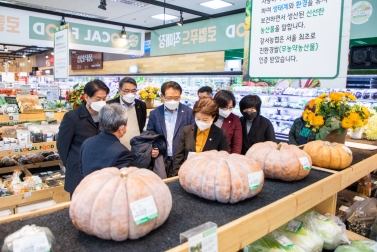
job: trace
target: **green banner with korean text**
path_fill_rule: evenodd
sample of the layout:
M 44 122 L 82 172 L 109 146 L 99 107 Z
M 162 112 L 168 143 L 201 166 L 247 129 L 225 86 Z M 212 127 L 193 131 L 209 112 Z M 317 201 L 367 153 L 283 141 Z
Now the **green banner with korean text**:
M 245 14 L 243 13 L 191 23 L 185 24 L 182 26 L 177 26 L 151 31 L 151 56 L 157 56 L 179 54 L 194 53 L 226 50 L 233 49 L 239 49 L 244 47 L 245 21 Z

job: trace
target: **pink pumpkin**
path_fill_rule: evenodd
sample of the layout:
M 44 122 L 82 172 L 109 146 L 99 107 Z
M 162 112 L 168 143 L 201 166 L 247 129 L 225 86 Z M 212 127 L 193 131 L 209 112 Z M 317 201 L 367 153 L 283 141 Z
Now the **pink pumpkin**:
M 263 186 L 264 178 L 261 166 L 256 162 L 244 156 L 236 154 L 230 154 L 225 151 L 219 151 L 214 150 L 205 152 L 193 154 L 181 165 L 179 172 L 179 180 L 182 187 L 188 192 L 209 200 L 216 200 L 223 203 L 235 203 L 254 196 L 260 192 Z
M 305 177 L 309 174 L 312 164 L 312 160 L 308 154 L 294 145 L 289 145 L 285 143 L 275 144 L 277 143 L 270 141 L 266 141 L 268 142 L 258 143 L 253 145 L 247 152 L 245 156 L 250 158 L 255 161 L 261 165 L 266 177 L 273 179 L 280 179 L 286 181 L 291 181 L 303 179 Z
M 146 169 L 141 169 L 134 167 L 120 169 L 112 167 L 102 169 L 94 172 L 84 178 L 73 193 L 70 209 L 70 216 L 74 225 L 80 230 L 90 235 L 96 236 L 102 239 L 121 241 L 128 239 L 137 239 L 144 236 L 164 223 L 170 213 L 172 205 L 172 197 L 169 189 L 165 183 L 154 173 Z M 158 216 L 142 224 L 136 225 L 130 208 L 130 203 L 140 200 L 152 195 L 158 211 Z

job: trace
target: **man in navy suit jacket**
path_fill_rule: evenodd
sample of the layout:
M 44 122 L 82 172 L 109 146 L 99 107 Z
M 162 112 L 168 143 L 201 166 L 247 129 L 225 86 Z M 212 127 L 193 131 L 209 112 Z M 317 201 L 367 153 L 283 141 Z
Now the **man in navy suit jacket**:
M 127 117 L 127 109 L 121 105 L 115 103 L 110 105 L 106 105 L 99 111 L 99 125 L 101 130 L 101 134 L 88 138 L 82 145 L 80 155 L 80 171 L 83 176 L 85 176 L 97 170 L 108 167 L 115 167 L 119 168 L 128 167 L 133 165 L 133 158 L 131 152 L 122 144 L 121 144 L 119 139 L 126 133 Z
M 168 146 L 167 154 L 166 169 L 168 177 L 171 177 L 173 170 L 173 161 L 177 151 L 181 133 L 186 125 L 190 125 L 194 123 L 194 117 L 192 113 L 192 109 L 180 102 L 180 97 L 182 93 L 182 88 L 177 82 L 171 81 L 169 82 L 165 82 L 161 87 L 161 97 L 164 102 L 164 104 L 153 110 L 150 114 L 147 126 L 147 131 L 153 131 L 160 135 L 164 135 L 167 141 L 167 148 Z M 152 157 L 157 156 L 159 150 L 152 150 Z

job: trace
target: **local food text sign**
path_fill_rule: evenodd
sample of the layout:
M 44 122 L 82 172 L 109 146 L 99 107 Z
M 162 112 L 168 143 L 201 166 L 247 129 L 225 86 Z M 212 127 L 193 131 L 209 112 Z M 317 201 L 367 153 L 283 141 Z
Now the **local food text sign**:
M 250 77 L 267 77 L 276 78 L 299 77 L 336 78 L 339 72 L 339 62 L 342 21 L 343 0 L 334 1 L 332 0 L 300 0 L 296 1 L 290 0 L 285 1 L 275 0 L 257 0 L 252 2 L 252 24 L 250 40 L 249 73 Z

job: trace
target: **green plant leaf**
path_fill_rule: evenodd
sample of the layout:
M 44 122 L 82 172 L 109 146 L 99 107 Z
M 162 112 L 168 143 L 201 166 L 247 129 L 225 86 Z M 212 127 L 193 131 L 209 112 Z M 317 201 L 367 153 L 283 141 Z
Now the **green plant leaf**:
M 336 117 L 329 117 L 331 118 L 327 118 L 325 122 L 325 126 L 330 128 L 330 130 L 335 130 L 339 128 L 340 126 L 340 120 Z
M 345 130 L 343 127 L 339 127 L 337 133 L 338 134 L 343 134 Z
M 317 140 L 321 140 L 323 139 L 330 133 L 331 129 L 331 128 L 324 126 L 322 126 L 319 130 L 320 131 L 316 134 L 316 138 Z

